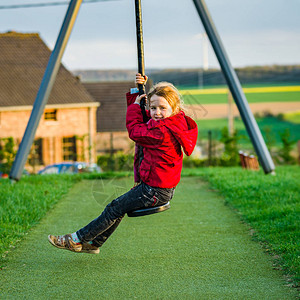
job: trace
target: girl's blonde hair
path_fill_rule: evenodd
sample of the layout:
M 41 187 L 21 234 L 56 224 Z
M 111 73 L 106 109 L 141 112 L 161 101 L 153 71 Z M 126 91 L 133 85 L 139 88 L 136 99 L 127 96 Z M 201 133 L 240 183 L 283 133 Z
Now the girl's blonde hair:
M 160 82 L 156 84 L 149 90 L 148 97 L 149 101 L 151 101 L 151 97 L 154 95 L 160 96 L 166 99 L 166 100 L 169 104 L 171 106 L 173 113 L 173 115 L 179 113 L 179 112 L 184 110 L 183 101 L 179 92 L 176 87 L 172 84 L 168 82 Z

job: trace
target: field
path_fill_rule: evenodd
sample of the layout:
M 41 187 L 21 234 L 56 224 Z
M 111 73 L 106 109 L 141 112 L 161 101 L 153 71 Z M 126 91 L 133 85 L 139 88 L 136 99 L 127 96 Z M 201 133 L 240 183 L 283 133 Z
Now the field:
M 296 111 L 296 112 L 285 113 L 283 117 L 285 121 L 286 121 L 296 124 L 300 124 L 300 111 Z
M 257 123 L 268 146 L 279 148 L 281 145 L 280 133 L 289 128 L 290 134 L 290 139 L 296 141 L 300 140 L 300 85 L 265 86 L 259 85 L 244 86 L 243 89 L 252 111 L 256 117 Z M 212 139 L 219 140 L 221 136 L 221 131 L 225 126 L 228 127 L 227 115 L 228 91 L 227 87 L 218 87 L 199 89 L 195 87 L 191 87 L 188 89 L 179 89 L 183 96 L 185 104 L 187 104 L 187 112 L 197 121 L 199 129 L 199 138 L 202 140 L 207 140 L 209 130 L 212 131 Z M 253 149 L 244 125 L 240 117 L 235 104 L 233 105 L 234 125 L 241 138 L 238 142 L 243 150 Z M 258 116 L 269 115 L 263 118 Z M 281 118 L 275 118 L 278 114 Z
M 249 103 L 276 102 L 300 102 L 300 86 L 287 86 L 279 87 L 281 86 L 271 87 L 255 87 L 246 87 L 243 89 L 247 99 Z M 199 89 L 195 88 L 185 89 L 180 89 L 180 93 L 181 93 L 184 99 L 185 104 L 223 104 L 228 103 L 228 88 L 220 87 L 215 88 Z
M 283 132 L 287 127 L 290 131 L 291 136 L 290 138 L 295 141 L 300 140 L 300 124 L 293 123 L 285 120 L 281 120 L 275 117 L 269 116 L 271 117 L 255 118 L 266 142 L 271 144 L 276 147 L 281 147 L 281 141 L 279 133 Z M 227 119 L 214 119 L 212 120 L 198 120 L 199 136 L 200 139 L 207 140 L 208 136 L 208 131 L 211 130 L 212 132 L 213 139 L 218 140 L 221 138 L 221 131 L 223 127 L 228 127 L 228 123 Z M 241 137 L 239 144 L 244 146 L 251 147 L 249 138 L 245 128 L 244 124 L 240 118 L 236 118 L 234 121 L 234 127 L 238 132 Z M 291 117 L 295 121 L 299 120 L 299 115 L 294 114 L 290 115 L 288 113 L 288 119 L 289 121 Z

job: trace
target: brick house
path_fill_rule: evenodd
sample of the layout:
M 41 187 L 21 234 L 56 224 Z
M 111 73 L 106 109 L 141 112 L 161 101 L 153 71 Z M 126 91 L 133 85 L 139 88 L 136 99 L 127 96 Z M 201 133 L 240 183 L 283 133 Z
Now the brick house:
M 134 143 L 129 139 L 126 127 L 126 113 L 127 107 L 125 94 L 130 91 L 130 88 L 134 87 L 134 81 L 125 81 L 119 82 L 112 81 L 108 82 L 83 82 L 83 84 L 86 89 L 93 97 L 97 101 L 102 104 L 97 108 L 97 125 L 96 150 L 98 154 L 108 153 L 119 151 L 123 151 L 127 153 L 134 150 Z M 150 79 L 147 84 L 146 89 L 148 90 L 152 82 Z
M 134 82 L 97 82 L 93 83 L 83 83 L 83 85 L 86 89 L 93 97 L 97 101 L 102 104 L 97 108 L 97 125 L 96 150 L 98 154 L 109 153 L 115 152 L 121 150 L 126 152 L 133 148 L 131 141 L 129 140 L 126 128 L 126 109 L 127 107 L 125 94 L 134 86 Z
M 34 165 L 44 165 L 64 161 L 95 161 L 96 111 L 99 105 L 86 90 L 77 78 L 72 75 L 65 67 L 61 65 L 54 85 L 43 115 L 41 119 L 36 133 L 34 145 L 31 154 L 31 159 Z M 41 39 L 38 34 L 27 34 L 12 32 L 0 34 L 0 140 L 11 136 L 18 145 L 22 138 L 31 113 L 32 107 L 48 62 L 51 52 Z

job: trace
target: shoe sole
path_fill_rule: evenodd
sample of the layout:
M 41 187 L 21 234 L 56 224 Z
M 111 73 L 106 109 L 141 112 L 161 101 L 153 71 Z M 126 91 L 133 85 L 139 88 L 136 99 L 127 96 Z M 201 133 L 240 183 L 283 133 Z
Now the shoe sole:
M 94 254 L 99 254 L 100 250 L 99 252 L 99 248 L 98 250 L 82 250 L 79 252 L 77 253 L 81 253 Z
M 65 247 L 61 247 L 57 245 L 52 241 L 51 236 L 52 235 L 48 235 L 48 241 L 54 246 L 60 249 L 67 249 Z
M 48 240 L 51 244 L 57 248 L 62 249 L 68 250 L 72 252 L 78 253 L 82 252 L 82 250 L 78 251 L 74 250 L 76 249 L 73 250 L 65 247 L 59 246 L 54 243 L 51 238 L 51 235 L 48 235 Z

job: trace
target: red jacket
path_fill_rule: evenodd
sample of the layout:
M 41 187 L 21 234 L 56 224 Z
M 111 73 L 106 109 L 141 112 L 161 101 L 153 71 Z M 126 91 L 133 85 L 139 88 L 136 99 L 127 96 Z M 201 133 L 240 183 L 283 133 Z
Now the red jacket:
M 136 104 L 133 104 L 138 94 L 133 94 L 127 93 L 127 106 L 126 125 L 130 138 L 143 148 L 144 157 L 138 170 L 138 156 L 136 152 L 134 165 L 135 181 L 138 182 L 141 180 L 152 187 L 169 188 L 173 188 L 179 183 L 182 167 L 182 162 L 183 156 L 182 147 L 186 155 L 191 155 L 196 144 L 198 132 L 197 125 L 193 120 L 182 112 L 170 117 L 157 121 L 152 120 L 148 110 L 147 114 L 150 120 L 144 124 L 140 106 Z

